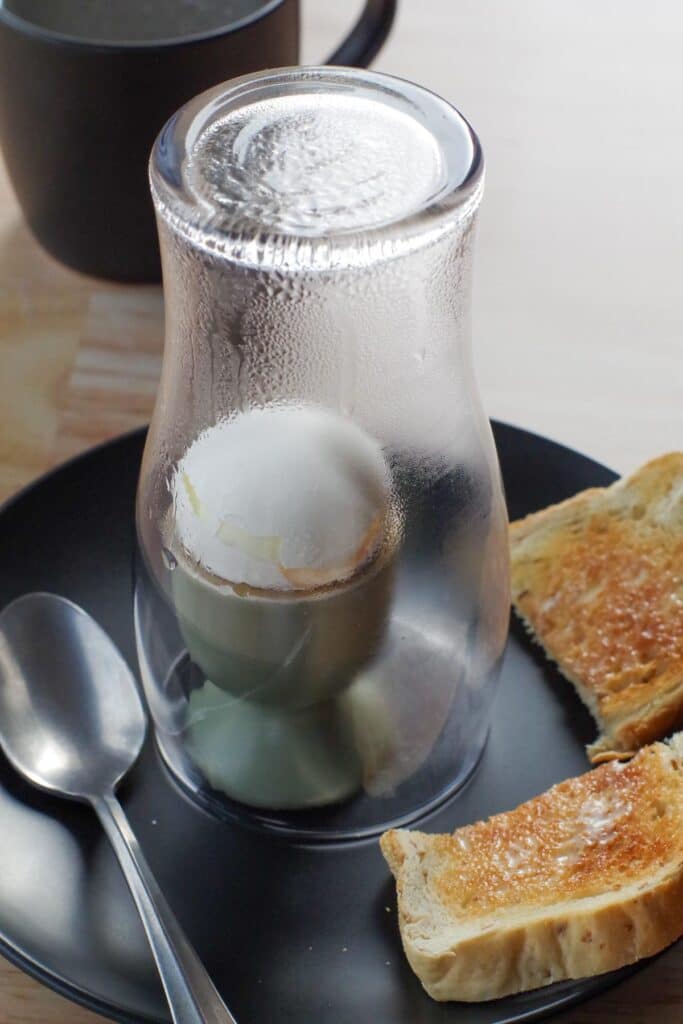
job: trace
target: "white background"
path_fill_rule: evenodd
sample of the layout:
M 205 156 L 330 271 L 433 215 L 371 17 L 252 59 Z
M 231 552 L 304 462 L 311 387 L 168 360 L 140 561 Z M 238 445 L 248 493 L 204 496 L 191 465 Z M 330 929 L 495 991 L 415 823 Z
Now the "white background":
M 393 36 L 374 67 L 421 83 L 452 101 L 473 124 L 485 148 L 488 183 L 480 217 L 475 282 L 474 323 L 475 362 L 488 414 L 542 432 L 625 472 L 650 457 L 683 444 L 683 9 L 676 0 L 403 0 Z M 304 59 L 319 63 L 361 7 L 358 1 L 310 0 L 304 4 L 304 25 L 312 26 L 304 45 Z

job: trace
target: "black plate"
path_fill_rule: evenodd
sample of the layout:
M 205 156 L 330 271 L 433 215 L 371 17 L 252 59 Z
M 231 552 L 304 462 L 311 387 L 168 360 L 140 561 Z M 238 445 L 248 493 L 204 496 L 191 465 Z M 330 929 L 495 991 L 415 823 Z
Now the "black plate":
M 561 1008 L 609 986 L 626 971 L 485 1004 L 436 1004 L 426 996 L 404 960 L 398 938 L 393 887 L 375 840 L 315 846 L 296 844 L 215 820 L 197 807 L 172 783 L 150 742 L 121 796 L 160 885 L 241 1024 L 358 1024 L 490 1024 L 530 1018 Z M 41 794 L 22 782 L 5 762 L 0 761 L 0 951 L 27 971 L 65 995 L 121 1022 L 168 1021 L 167 1010 L 136 912 L 109 847 L 89 809 Z M 94 450 L 45 477 L 6 505 L 0 513 L 0 606 L 28 590 L 54 590 L 84 605 L 113 637 L 132 666 L 136 665 L 132 624 L 133 503 L 144 433 L 140 431 Z M 586 768 L 583 744 L 594 735 L 590 719 L 567 685 L 513 625 L 488 744 L 478 772 L 466 790 L 420 823 L 427 830 L 442 831 L 507 808 Z M 588 458 L 535 435 L 507 426 L 494 426 L 512 519 L 589 486 L 610 484 L 615 474 Z

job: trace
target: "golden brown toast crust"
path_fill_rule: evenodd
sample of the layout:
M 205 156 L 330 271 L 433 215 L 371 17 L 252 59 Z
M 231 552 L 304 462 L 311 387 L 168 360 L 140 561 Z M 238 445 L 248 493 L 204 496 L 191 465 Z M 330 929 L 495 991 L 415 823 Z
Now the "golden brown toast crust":
M 560 669 L 575 685 L 605 734 L 592 750 L 632 750 L 683 725 L 683 453 L 673 453 L 650 462 L 631 477 L 605 489 L 593 489 L 511 524 L 512 592 L 515 609 Z
M 629 763 L 611 762 L 560 784 L 514 810 L 457 830 L 454 834 L 430 836 L 430 848 L 439 865 L 430 876 L 430 889 L 444 911 L 473 919 L 511 908 L 548 906 L 566 900 L 588 897 L 647 877 L 654 867 L 676 856 L 683 860 L 683 835 L 681 831 L 683 799 L 683 776 L 670 772 L 655 748 L 649 747 Z
M 429 993 L 436 999 L 484 1000 L 565 979 L 601 973 L 656 953 L 683 934 L 683 762 L 678 739 L 673 747 L 657 743 L 643 750 L 627 764 L 612 762 L 559 785 L 517 809 L 444 836 L 393 830 L 381 838 L 381 847 L 397 882 L 401 934 L 407 957 Z

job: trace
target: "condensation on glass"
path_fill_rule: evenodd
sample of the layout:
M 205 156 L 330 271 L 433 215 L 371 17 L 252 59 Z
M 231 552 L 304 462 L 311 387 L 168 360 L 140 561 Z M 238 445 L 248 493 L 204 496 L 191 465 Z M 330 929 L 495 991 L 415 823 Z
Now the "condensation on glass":
M 482 189 L 482 156 L 476 136 L 457 111 L 433 94 L 398 79 L 364 71 L 312 68 L 268 72 L 234 81 L 196 98 L 171 119 L 156 142 L 150 169 L 163 258 L 167 332 L 162 377 L 141 471 L 137 506 L 138 550 L 135 603 L 138 654 L 159 748 L 170 769 L 193 795 L 218 814 L 312 837 L 361 836 L 418 817 L 464 784 L 483 751 L 508 622 L 509 592 L 506 515 L 492 433 L 480 405 L 470 362 L 470 303 L 473 229 Z

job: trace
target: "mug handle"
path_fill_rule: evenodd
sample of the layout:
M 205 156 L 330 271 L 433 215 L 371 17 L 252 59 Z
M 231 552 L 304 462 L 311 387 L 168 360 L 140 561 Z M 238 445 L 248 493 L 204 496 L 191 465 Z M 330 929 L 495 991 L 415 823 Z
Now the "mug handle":
M 376 56 L 389 35 L 395 17 L 397 6 L 397 0 L 367 0 L 363 12 L 347 37 L 326 61 L 327 64 L 363 67 L 367 67 Z

